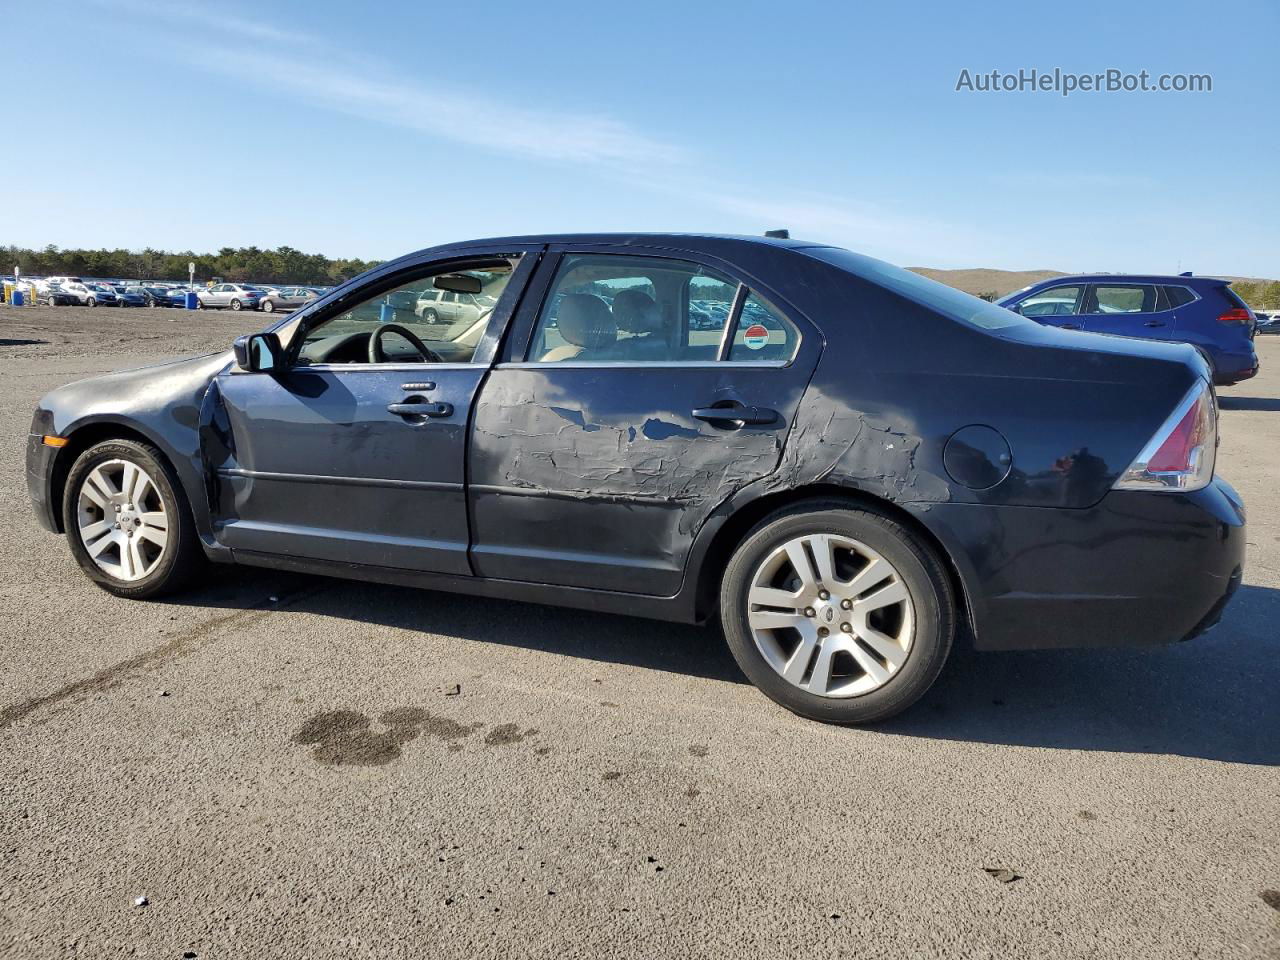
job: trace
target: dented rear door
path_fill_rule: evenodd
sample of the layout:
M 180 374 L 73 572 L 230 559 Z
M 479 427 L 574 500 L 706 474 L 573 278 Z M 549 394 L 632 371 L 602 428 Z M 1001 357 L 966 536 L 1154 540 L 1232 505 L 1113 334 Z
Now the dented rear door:
M 478 576 L 661 596 L 677 593 L 693 537 L 710 512 L 738 489 L 776 470 L 795 414 L 822 347 L 820 334 L 783 304 L 800 331 L 798 353 L 787 362 L 612 362 L 602 359 L 548 363 L 529 358 L 541 304 L 558 299 L 552 279 L 558 257 L 545 261 L 522 306 L 508 360 L 493 367 L 477 398 L 469 453 L 468 492 L 472 521 L 472 566 Z M 718 272 L 733 275 L 730 265 L 715 262 Z M 725 410 L 725 419 L 714 419 L 716 410 Z

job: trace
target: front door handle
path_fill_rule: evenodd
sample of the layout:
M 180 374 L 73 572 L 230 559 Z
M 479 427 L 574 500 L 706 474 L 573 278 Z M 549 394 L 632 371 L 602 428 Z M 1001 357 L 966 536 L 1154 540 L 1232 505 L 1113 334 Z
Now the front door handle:
M 745 405 L 738 401 L 723 402 L 710 407 L 696 408 L 690 413 L 694 418 L 714 424 L 757 425 L 765 425 L 775 423 L 778 419 L 778 412 L 771 409 Z
M 1162 327 L 1166 325 L 1165 322 L 1156 320 L 1145 321 L 1144 326 L 1147 327 Z
M 428 401 L 425 397 L 410 397 L 406 402 L 394 403 L 388 405 L 386 409 L 391 413 L 399 416 L 416 418 L 420 417 L 433 418 L 449 417 L 453 412 L 453 407 L 450 403 Z
M 1081 325 L 1079 324 L 1064 323 L 1059 325 L 1060 329 L 1073 330 L 1077 330 L 1081 329 Z

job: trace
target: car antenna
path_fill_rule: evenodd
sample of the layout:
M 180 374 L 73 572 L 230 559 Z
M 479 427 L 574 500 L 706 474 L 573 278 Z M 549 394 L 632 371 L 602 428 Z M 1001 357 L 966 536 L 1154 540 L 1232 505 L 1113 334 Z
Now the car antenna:
M 773 229 L 771 230 L 766 230 L 764 236 L 768 238 L 786 239 L 790 239 L 789 229 Z

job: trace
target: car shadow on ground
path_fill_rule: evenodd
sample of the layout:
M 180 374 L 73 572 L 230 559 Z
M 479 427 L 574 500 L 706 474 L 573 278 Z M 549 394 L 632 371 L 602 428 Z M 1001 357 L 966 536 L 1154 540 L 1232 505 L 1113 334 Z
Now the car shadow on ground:
M 874 727 L 884 734 L 1028 747 L 1176 755 L 1231 762 L 1280 766 L 1280 650 L 1275 625 L 1280 622 L 1280 590 L 1246 585 L 1240 589 L 1217 628 L 1191 642 L 1158 647 L 976 653 L 960 642 L 935 686 L 909 712 Z M 734 683 L 746 683 L 717 630 L 531 604 L 497 601 L 456 594 L 245 569 L 222 572 L 208 587 L 171 599 L 171 603 L 232 608 L 251 605 L 250 596 L 272 590 L 290 610 L 323 617 L 338 631 L 343 621 L 434 633 L 469 642 L 491 643 Z
M 1236 396 L 1218 396 L 1219 407 L 1223 410 L 1258 411 L 1280 411 L 1280 398 Z

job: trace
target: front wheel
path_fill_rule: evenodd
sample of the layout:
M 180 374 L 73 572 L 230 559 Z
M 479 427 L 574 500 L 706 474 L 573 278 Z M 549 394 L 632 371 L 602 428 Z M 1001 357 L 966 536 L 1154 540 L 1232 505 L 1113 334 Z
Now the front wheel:
M 851 724 L 879 721 L 905 710 L 925 693 L 939 675 L 949 653 L 955 633 L 955 601 L 948 576 L 935 554 L 917 535 L 884 513 L 837 502 L 826 502 L 783 509 L 758 524 L 732 556 L 721 585 L 720 609 L 725 635 L 735 660 L 750 680 L 770 698 L 798 714 L 824 722 Z
M 439 317 L 437 311 L 429 307 L 422 315 L 425 322 L 433 325 L 439 321 Z
M 64 525 L 73 555 L 87 575 L 110 593 L 132 599 L 146 599 L 174 591 L 188 582 L 202 565 L 203 557 L 188 503 L 176 475 L 153 446 L 132 440 L 107 440 L 88 449 L 75 461 L 68 476 L 63 499 Z
M 262 312 L 270 313 L 274 312 L 275 307 L 273 301 L 269 299 L 262 301 L 261 308 Z

